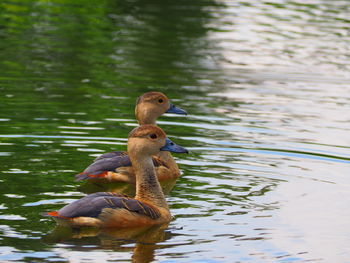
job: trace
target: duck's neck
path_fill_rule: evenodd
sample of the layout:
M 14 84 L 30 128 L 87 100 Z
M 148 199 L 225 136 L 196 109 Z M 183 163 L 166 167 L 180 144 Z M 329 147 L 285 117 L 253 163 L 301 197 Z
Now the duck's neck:
M 156 125 L 156 123 L 154 119 L 150 118 L 144 118 L 140 121 L 139 119 L 138 123 L 141 127 L 141 125 L 146 125 L 150 124 L 152 125 Z
M 160 159 L 166 163 L 169 169 L 174 170 L 176 170 L 173 172 L 179 171 L 178 165 L 176 163 L 171 153 L 167 151 L 160 151 L 157 155 Z
M 135 156 L 135 158 L 132 158 L 133 167 L 135 171 L 136 179 L 136 194 L 135 198 L 137 199 L 159 207 L 168 208 L 165 198 L 160 185 L 158 181 L 152 159 L 151 157 Z
M 137 121 L 138 121 L 139 126 L 148 124 L 155 125 L 156 125 L 156 119 L 153 115 L 148 113 L 146 110 L 142 111 L 143 110 L 138 110 L 138 108 L 136 108 L 135 113 Z

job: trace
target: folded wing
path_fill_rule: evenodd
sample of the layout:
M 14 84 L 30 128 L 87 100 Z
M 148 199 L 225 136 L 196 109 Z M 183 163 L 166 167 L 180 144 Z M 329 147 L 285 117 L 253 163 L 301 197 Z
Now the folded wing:
M 104 154 L 99 157 L 82 172 L 76 175 L 75 176 L 76 181 L 79 181 L 87 179 L 99 178 L 103 178 L 107 176 L 108 172 L 116 172 L 116 169 L 123 167 L 128 167 L 132 166 L 129 156 L 124 152 L 119 152 L 115 151 L 117 152 L 112 152 Z M 153 157 L 152 160 L 155 167 L 164 166 L 168 168 L 167 164 L 157 157 Z M 107 157 L 111 155 L 113 157 Z
M 137 214 L 146 216 L 152 219 L 156 219 L 160 217 L 160 214 L 158 210 L 138 200 L 113 193 L 105 192 L 100 192 L 88 195 L 66 206 L 56 212 L 49 212 L 44 215 L 65 219 L 73 219 L 79 217 L 87 217 L 98 218 L 102 211 L 107 208 L 116 209 L 125 209 L 129 211 Z

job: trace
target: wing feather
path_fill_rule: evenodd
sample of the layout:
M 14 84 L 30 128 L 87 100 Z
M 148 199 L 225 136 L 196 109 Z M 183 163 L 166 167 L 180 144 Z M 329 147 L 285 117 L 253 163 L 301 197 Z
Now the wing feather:
M 107 208 L 118 209 L 124 209 L 137 214 L 146 216 L 152 219 L 156 219 L 160 217 L 159 211 L 153 207 L 137 200 L 113 193 L 105 192 L 100 192 L 98 193 L 90 194 L 66 206 L 61 209 L 56 213 L 50 212 L 46 215 L 67 219 L 67 218 L 72 219 L 78 217 L 90 217 L 97 218 L 102 213 L 103 209 Z
M 82 173 L 78 174 L 75 176 L 77 181 L 78 181 L 90 178 L 103 177 L 106 173 L 110 171 L 115 172 L 116 169 L 120 167 L 126 167 L 131 166 L 131 162 L 129 156 L 127 155 L 120 155 L 122 156 L 117 156 L 109 158 L 106 158 L 100 159 L 94 162 L 85 169 Z
M 111 151 L 113 152 L 106 153 L 101 155 L 94 160 L 94 162 L 95 162 L 102 159 L 115 157 L 119 157 L 127 155 L 127 153 L 122 151 Z
M 124 152 L 112 152 L 104 155 L 107 156 L 114 156 L 110 157 L 101 158 L 103 155 L 99 157 L 82 172 L 76 175 L 75 176 L 76 181 L 79 181 L 91 178 L 102 178 L 106 176 L 109 171 L 115 172 L 117 168 L 124 167 L 128 167 L 132 166 L 129 156 Z M 164 166 L 168 168 L 167 164 L 158 157 L 152 157 L 154 166 L 157 167 Z

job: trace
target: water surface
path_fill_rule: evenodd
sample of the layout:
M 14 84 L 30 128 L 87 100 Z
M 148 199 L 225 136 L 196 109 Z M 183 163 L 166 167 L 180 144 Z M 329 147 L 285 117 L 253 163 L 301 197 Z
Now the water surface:
M 84 1 L 7 1 L 0 4 L 0 126 L 0 226 L 0 262 L 297 262 L 349 262 L 350 224 L 350 181 L 348 177 L 350 165 L 350 126 L 349 25 L 350 6 L 347 1 L 336 0 L 290 1 L 152 1 L 101 1 L 97 4 Z M 54 210 L 83 196 L 88 190 L 74 181 L 73 175 L 81 171 L 99 154 L 113 150 L 125 150 L 127 133 L 136 125 L 133 109 L 137 96 L 149 90 L 164 91 L 177 106 L 187 109 L 189 116 L 166 115 L 157 122 L 175 142 L 190 149 L 190 155 L 175 155 L 183 174 L 167 198 L 174 220 L 168 225 L 148 230 L 120 231 L 76 231 L 55 228 L 54 222 L 39 215 L 44 211 Z M 112 186 L 124 190 L 125 185 Z

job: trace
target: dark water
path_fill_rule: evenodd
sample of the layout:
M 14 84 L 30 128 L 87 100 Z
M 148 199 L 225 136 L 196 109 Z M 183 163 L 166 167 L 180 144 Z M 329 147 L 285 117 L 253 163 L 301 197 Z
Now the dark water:
M 0 262 L 7 262 L 240 262 L 350 262 L 350 177 L 350 114 L 350 1 L 332 0 L 286 1 L 167 1 L 80 1 L 19 1 L 7 0 L 0 3 L 0 173 Z M 101 232 L 92 230 L 83 232 L 55 229 L 55 222 L 40 216 L 41 212 L 56 209 L 84 195 L 84 187 L 74 181 L 72 175 L 80 171 L 101 153 L 117 149 L 124 151 L 127 133 L 135 126 L 133 107 L 137 96 L 149 90 L 163 91 L 178 105 L 188 110 L 190 115 L 186 117 L 171 115 L 162 117 L 159 124 L 173 140 L 191 150 L 191 155 L 175 155 L 183 173 L 167 199 L 175 219 L 168 226 L 147 230 Z

